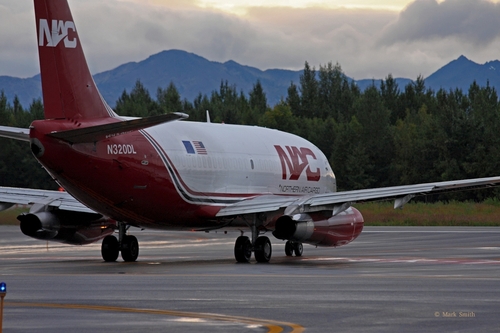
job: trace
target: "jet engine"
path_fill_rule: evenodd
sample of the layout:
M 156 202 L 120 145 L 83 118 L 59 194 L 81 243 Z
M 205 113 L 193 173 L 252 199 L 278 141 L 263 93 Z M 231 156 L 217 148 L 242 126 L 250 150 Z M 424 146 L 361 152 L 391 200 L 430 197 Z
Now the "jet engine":
M 113 233 L 116 227 L 116 222 L 96 213 L 89 213 L 58 210 L 32 212 L 19 215 L 17 218 L 20 222 L 20 227 L 23 234 L 38 239 L 55 241 L 75 245 L 80 245 L 89 244 L 99 240 Z
M 294 241 L 319 246 L 341 246 L 349 243 L 358 237 L 363 228 L 364 221 L 362 215 L 357 209 L 351 207 L 332 217 L 332 211 L 324 211 L 305 214 L 297 214 L 292 216 L 284 215 L 278 218 L 275 224 L 275 229 L 272 234 L 278 239 Z

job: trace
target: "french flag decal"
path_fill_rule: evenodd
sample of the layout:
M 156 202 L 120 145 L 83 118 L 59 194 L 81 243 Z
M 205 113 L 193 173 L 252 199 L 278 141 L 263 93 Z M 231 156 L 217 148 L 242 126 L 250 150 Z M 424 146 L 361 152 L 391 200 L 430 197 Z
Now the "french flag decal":
M 207 151 L 202 141 L 182 141 L 188 154 L 194 154 L 207 155 Z

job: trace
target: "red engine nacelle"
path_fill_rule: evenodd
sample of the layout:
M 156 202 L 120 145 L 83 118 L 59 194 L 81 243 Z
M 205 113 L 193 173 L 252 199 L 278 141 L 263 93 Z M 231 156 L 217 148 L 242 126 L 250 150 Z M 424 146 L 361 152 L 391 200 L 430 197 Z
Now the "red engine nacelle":
M 364 221 L 362 215 L 357 209 L 351 207 L 337 215 L 331 216 L 331 211 L 319 212 L 307 214 L 299 214 L 292 216 L 282 216 L 276 220 L 275 227 L 274 236 L 279 239 L 295 241 L 318 246 L 341 246 L 349 243 L 358 237 L 363 228 Z M 328 213 L 330 216 L 324 216 Z

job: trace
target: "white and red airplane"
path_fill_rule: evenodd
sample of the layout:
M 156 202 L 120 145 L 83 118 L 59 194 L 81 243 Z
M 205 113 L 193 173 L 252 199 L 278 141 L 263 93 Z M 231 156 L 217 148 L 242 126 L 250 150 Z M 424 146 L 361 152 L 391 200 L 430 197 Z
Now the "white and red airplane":
M 18 217 L 22 233 L 35 238 L 74 244 L 88 244 L 102 239 L 102 256 L 105 261 L 116 261 L 120 252 L 124 261 L 135 261 L 140 253 L 137 238 L 127 234 L 129 226 L 170 230 L 241 230 L 241 236 L 236 239 L 234 254 L 237 262 L 249 262 L 253 251 L 258 262 L 269 262 L 272 252 L 271 241 L 262 233 L 271 232 L 277 239 L 286 240 L 285 255 L 302 255 L 302 243 L 320 246 L 341 246 L 353 241 L 362 231 L 364 222 L 361 213 L 350 205 L 356 202 L 389 199 L 395 199 L 395 208 L 401 207 L 415 196 L 461 189 L 481 188 L 500 185 L 500 177 L 443 182 L 341 192 L 336 192 L 335 176 L 324 154 L 311 143 L 295 135 L 261 127 L 180 121 L 188 115 L 176 113 L 144 118 L 127 118 L 118 116 L 104 101 L 95 84 L 88 68 L 73 18 L 66 0 L 34 0 L 45 119 L 34 121 L 28 129 L 0 126 L 0 136 L 29 142 L 33 154 L 48 172 L 67 192 L 1 187 L 0 192 L 0 211 L 16 203 L 33 205 L 29 212 Z M 251 238 L 242 234 L 249 230 Z M 118 229 L 118 239 L 112 235 Z

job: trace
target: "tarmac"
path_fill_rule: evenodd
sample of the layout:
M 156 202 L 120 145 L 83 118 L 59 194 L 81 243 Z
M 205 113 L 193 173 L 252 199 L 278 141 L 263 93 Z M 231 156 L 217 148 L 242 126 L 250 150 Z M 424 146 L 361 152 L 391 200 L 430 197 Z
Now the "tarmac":
M 24 236 L 16 226 L 0 226 L 0 280 L 7 283 L 3 317 L 3 332 L 278 332 L 498 332 L 500 327 L 500 228 L 472 227 L 367 227 L 356 241 L 341 248 L 317 248 L 305 244 L 303 257 L 285 257 L 284 243 L 269 235 L 273 245 L 273 256 L 270 263 L 239 264 L 234 261 L 233 248 L 237 233 L 170 232 L 130 229 L 140 242 L 140 256 L 136 263 L 106 263 L 100 257 L 100 243 L 86 246 L 72 246 L 35 240 Z

